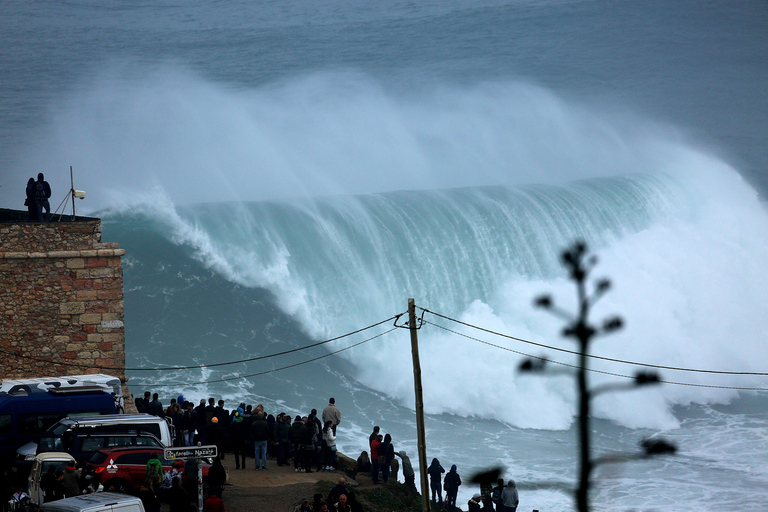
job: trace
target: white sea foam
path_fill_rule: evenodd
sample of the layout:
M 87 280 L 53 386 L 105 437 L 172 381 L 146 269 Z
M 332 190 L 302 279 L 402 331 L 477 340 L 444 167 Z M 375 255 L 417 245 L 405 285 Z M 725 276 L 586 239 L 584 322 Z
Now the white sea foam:
M 573 291 L 556 262 L 557 252 L 576 237 L 585 238 L 602 258 L 597 273 L 611 277 L 616 287 L 595 310 L 596 317 L 615 312 L 627 318 L 623 333 L 594 343 L 595 353 L 624 360 L 690 368 L 761 372 L 765 357 L 766 307 L 760 298 L 767 285 L 768 219 L 753 190 L 727 164 L 682 141 L 674 131 L 624 115 L 618 117 L 564 102 L 545 90 L 521 83 L 495 83 L 469 89 L 443 88 L 407 96 L 392 94 L 361 75 L 321 74 L 255 90 L 236 91 L 200 80 L 179 68 L 158 68 L 141 80 L 127 79 L 120 70 L 108 72 L 89 90 L 73 99 L 54 124 L 65 160 L 83 161 L 83 171 L 114 205 L 137 203 L 166 226 L 174 242 L 189 247 L 202 263 L 235 283 L 272 290 L 282 310 L 298 319 L 310 336 L 329 337 L 403 310 L 409 295 L 420 305 L 481 326 L 548 345 L 575 348 L 558 336 L 562 323 L 530 307 L 533 296 L 550 291 L 560 301 L 572 305 Z M 498 419 L 521 427 L 567 429 L 572 421 L 574 391 L 568 377 L 520 377 L 513 371 L 523 356 L 428 327 L 421 330 L 427 411 L 469 413 Z M 607 395 L 595 401 L 595 414 L 635 427 L 669 428 L 678 424 L 670 409 L 674 404 L 722 402 L 737 396 L 734 390 L 669 386 L 631 394 L 632 400 Z M 391 373 L 385 392 L 407 404 L 411 388 L 408 354 L 398 342 L 350 351 L 362 381 L 376 388 L 383 367 L 403 369 Z M 344 196 L 320 200 L 295 199 L 288 203 L 243 203 L 238 200 L 474 185 L 513 186 L 530 182 L 551 184 L 545 187 L 384 195 Z M 667 380 L 700 385 L 762 387 L 765 378 L 663 372 Z M 518 351 L 573 364 L 573 357 L 483 335 L 482 339 Z M 634 367 L 593 362 L 596 369 L 629 376 Z M 595 178 L 641 173 L 627 181 L 602 183 Z M 181 208 L 178 203 L 226 200 L 226 204 Z M 108 182 L 91 171 L 105 168 L 113 169 Z M 598 385 L 615 379 L 598 373 L 590 378 Z M 477 331 L 451 324 L 447 327 L 478 337 Z M 592 179 L 582 185 L 566 185 L 574 178 Z M 352 310 L 343 302 L 351 296 L 357 305 Z

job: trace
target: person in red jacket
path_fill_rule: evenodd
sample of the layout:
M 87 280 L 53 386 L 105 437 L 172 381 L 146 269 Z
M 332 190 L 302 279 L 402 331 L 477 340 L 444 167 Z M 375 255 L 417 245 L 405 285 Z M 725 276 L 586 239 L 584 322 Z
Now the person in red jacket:
M 203 504 L 203 512 L 226 512 L 225 510 L 224 503 L 220 496 L 220 492 L 215 492 L 208 497 Z
M 380 466 L 379 461 L 379 448 L 382 443 L 383 436 L 379 434 L 371 443 L 371 478 L 374 484 L 378 484 L 379 480 L 378 478 Z

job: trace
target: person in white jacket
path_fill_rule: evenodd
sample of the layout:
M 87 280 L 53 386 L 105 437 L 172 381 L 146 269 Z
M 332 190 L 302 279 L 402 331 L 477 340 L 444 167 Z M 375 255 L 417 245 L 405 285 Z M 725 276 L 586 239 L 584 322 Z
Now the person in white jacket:
M 501 499 L 501 503 L 503 507 L 502 512 L 515 512 L 517 507 L 519 503 L 519 499 L 518 492 L 516 488 L 516 484 L 514 480 L 510 479 L 502 492 Z
M 327 454 L 325 471 L 335 471 L 334 465 L 337 454 L 336 438 L 337 438 L 333 430 L 334 424 L 332 420 L 327 420 L 323 430 L 323 438 L 326 444 Z

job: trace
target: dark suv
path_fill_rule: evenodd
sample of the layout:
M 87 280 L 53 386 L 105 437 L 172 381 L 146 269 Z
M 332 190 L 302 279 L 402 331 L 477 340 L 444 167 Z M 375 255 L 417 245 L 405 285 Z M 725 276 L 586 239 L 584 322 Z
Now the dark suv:
M 138 434 L 121 432 L 113 433 L 107 432 L 74 431 L 65 433 L 63 437 L 43 436 L 38 445 L 37 453 L 56 451 L 70 453 L 78 463 L 83 463 L 89 460 L 98 450 L 119 447 L 126 447 L 135 446 L 149 449 L 153 451 L 162 453 L 165 448 L 158 438 L 151 434 L 147 433 Z
M 182 484 L 186 483 L 187 477 L 184 473 L 185 461 L 181 459 L 168 460 L 164 458 L 163 451 L 144 447 L 120 447 L 122 448 L 100 449 L 92 456 L 87 465 L 97 477 L 106 490 L 110 489 L 129 493 L 133 490 L 139 488 L 146 478 L 146 470 L 147 464 L 152 454 L 156 454 L 162 465 L 164 476 L 168 473 L 168 478 L 164 478 L 164 486 L 168 486 L 167 480 L 173 475 L 178 474 L 182 479 Z M 205 484 L 210 466 L 207 462 L 202 462 L 204 484 Z M 197 474 L 191 477 L 196 478 Z

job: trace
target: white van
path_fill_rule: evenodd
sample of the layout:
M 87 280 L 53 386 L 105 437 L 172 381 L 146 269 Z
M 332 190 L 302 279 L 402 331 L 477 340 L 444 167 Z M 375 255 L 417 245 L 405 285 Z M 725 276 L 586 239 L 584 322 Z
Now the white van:
M 173 447 L 175 429 L 167 420 L 153 415 L 143 413 L 141 414 L 119 414 L 76 417 L 67 417 L 60 420 L 48 429 L 43 435 L 41 441 L 44 445 L 44 450 L 39 450 L 38 443 L 30 442 L 17 449 L 13 465 L 16 472 L 23 476 L 27 474 L 36 454 L 40 451 L 63 451 L 63 445 L 60 441 L 67 433 L 89 431 L 103 433 L 140 433 L 145 432 L 153 435 L 166 447 Z
M 140 499 L 125 494 L 106 492 L 100 492 L 67 498 L 43 504 L 40 508 L 40 512 L 146 512 Z
M 35 509 L 40 506 L 45 502 L 45 494 L 40 484 L 43 476 L 53 467 L 53 471 L 64 471 L 68 465 L 75 465 L 75 460 L 70 454 L 62 452 L 46 452 L 36 456 L 32 463 L 32 467 L 28 481 L 28 494 L 32 508 Z

